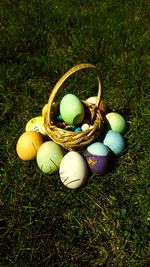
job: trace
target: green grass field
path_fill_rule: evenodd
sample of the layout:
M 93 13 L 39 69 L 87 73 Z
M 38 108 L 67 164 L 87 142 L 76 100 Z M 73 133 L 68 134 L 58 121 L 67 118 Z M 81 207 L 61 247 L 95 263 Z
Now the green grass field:
M 0 29 L 1 60 L 0 73 L 0 132 L 0 257 L 0 267 L 42 266 L 75 267 L 81 266 L 92 267 L 102 266 L 107 267 L 144 267 L 150 265 L 150 234 L 148 230 L 150 219 L 149 161 L 150 157 L 150 126 L 149 122 L 150 110 L 149 102 L 150 32 L 149 22 L 150 6 L 149 1 L 145 0 L 122 1 L 102 0 L 63 0 L 30 0 L 1 0 L 0 7 L 1 18 Z M 16 144 L 19 137 L 25 130 L 26 123 L 33 117 L 41 115 L 41 110 L 48 100 L 50 93 L 58 79 L 70 68 L 79 63 L 93 63 L 101 70 L 103 88 L 102 96 L 109 110 L 117 111 L 124 116 L 128 125 L 125 135 L 127 142 L 127 147 L 124 153 L 118 160 L 114 169 L 106 175 L 89 177 L 86 186 L 77 190 L 70 190 L 64 187 L 60 181 L 58 173 L 52 176 L 42 174 L 39 170 L 35 161 L 21 161 L 16 154 Z M 94 95 L 89 78 L 86 82 L 86 86 L 83 90 L 80 81 L 70 80 L 70 88 L 74 88 L 83 98 Z

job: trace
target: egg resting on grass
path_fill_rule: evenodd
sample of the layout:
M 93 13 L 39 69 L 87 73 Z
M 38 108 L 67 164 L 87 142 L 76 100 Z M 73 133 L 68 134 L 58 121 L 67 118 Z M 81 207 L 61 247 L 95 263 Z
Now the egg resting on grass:
M 32 131 L 30 130 L 34 131 L 39 132 L 43 135 L 46 136 L 47 134 L 46 130 L 44 126 L 44 117 L 42 116 L 37 116 L 39 117 L 35 117 L 29 120 L 26 125 L 25 130 L 28 131 Z
M 33 131 L 26 131 L 28 132 L 24 132 L 19 138 L 16 147 L 16 151 L 20 159 L 25 160 L 23 161 L 32 160 L 36 158 L 36 156 L 37 152 L 42 144 L 43 143 L 43 139 L 40 133 Z
M 73 151 L 69 151 L 64 157 L 61 162 L 59 171 L 60 177 L 61 182 L 68 188 L 72 189 L 76 189 L 82 186 L 85 182 L 87 177 L 88 171 L 88 169 L 84 158 L 80 154 L 79 152 Z
M 106 134 L 104 138 L 103 143 L 111 149 L 114 154 L 118 156 L 119 155 L 124 151 L 125 147 L 125 140 L 122 135 L 118 132 L 117 131 L 109 130 Z
M 116 131 L 122 134 L 123 133 L 125 132 L 126 128 L 126 122 L 123 116 L 116 112 L 111 112 L 107 114 L 106 115 L 105 120 L 106 118 L 106 123 L 109 129 Z
M 40 170 L 44 173 L 48 174 L 52 174 L 58 171 L 61 161 L 62 160 L 64 156 L 64 152 L 63 148 L 59 145 L 52 141 L 46 141 L 46 142 L 42 144 L 38 151 L 36 158 L 37 164 Z
M 109 169 L 110 157 L 110 150 L 107 146 L 100 142 L 96 142 L 87 147 L 85 152 L 84 153 L 84 158 L 86 159 L 88 166 L 91 171 L 92 172 L 96 174 L 103 174 L 107 173 Z

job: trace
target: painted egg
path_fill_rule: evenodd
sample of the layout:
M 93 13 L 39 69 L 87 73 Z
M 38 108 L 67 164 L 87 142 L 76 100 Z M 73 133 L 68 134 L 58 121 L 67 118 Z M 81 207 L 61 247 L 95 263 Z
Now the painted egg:
M 41 134 L 46 136 L 47 134 L 46 130 L 44 126 L 44 117 L 42 116 L 37 116 L 39 117 L 32 118 L 32 119 L 28 121 L 27 125 L 26 123 L 25 131 L 32 131 L 30 130 L 34 131 L 42 133 Z
M 118 113 L 114 112 L 109 112 L 111 113 L 106 114 L 106 123 L 109 129 L 116 131 L 120 133 L 124 133 L 126 129 L 126 122 L 123 116 Z
M 73 151 L 69 151 L 64 157 L 61 162 L 59 171 L 60 177 L 61 182 L 67 187 L 71 189 L 75 189 L 81 187 L 85 182 L 87 178 L 88 170 L 85 160 L 81 155 L 79 152 Z
M 108 147 L 102 143 L 100 142 L 96 142 L 94 143 L 93 143 L 87 147 L 87 151 L 90 153 L 94 155 L 101 156 L 106 156 L 108 155 L 110 151 Z
M 81 126 L 81 129 L 82 131 L 89 130 L 90 126 L 89 124 L 85 123 Z
M 81 132 L 82 131 L 81 127 L 76 127 L 74 130 L 74 132 Z
M 27 131 L 29 132 L 24 132 L 19 138 L 16 147 L 16 151 L 20 159 L 25 160 L 23 161 L 31 160 L 35 159 L 37 154 L 37 152 L 42 144 L 43 143 L 43 139 L 40 133 L 33 131 Z
M 110 157 L 110 150 L 107 146 L 100 142 L 96 142 L 87 147 L 86 151 L 84 152 L 84 156 L 86 160 L 90 170 L 91 170 L 91 172 L 98 174 L 102 174 L 107 173 L 109 169 Z
M 123 151 L 125 148 L 125 141 L 122 135 L 118 132 L 113 130 L 109 130 L 106 134 L 104 139 L 103 142 L 103 143 L 111 149 L 115 155 L 120 155 Z
M 61 114 L 57 115 L 56 119 L 58 122 L 62 122 L 63 120 L 61 115 L 59 115 Z
M 68 124 L 72 125 L 76 125 L 80 123 L 83 120 L 85 112 L 84 107 L 82 103 L 78 97 L 73 94 L 66 94 L 62 99 L 60 103 L 60 113 L 64 121 Z
M 97 104 L 96 103 L 97 96 L 93 96 L 88 98 L 87 97 L 86 102 L 93 104 Z
M 38 151 L 36 158 L 37 164 L 40 170 L 44 173 L 48 174 L 52 174 L 58 171 L 59 169 L 60 163 L 64 156 L 64 152 L 61 146 L 52 141 L 46 141 L 46 142 L 42 144 Z

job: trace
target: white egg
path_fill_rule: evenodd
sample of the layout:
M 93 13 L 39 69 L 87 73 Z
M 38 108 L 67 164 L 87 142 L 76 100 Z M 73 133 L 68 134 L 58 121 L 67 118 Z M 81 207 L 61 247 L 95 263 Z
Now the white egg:
M 88 172 L 87 165 L 84 159 L 80 154 L 80 153 L 75 151 L 71 151 L 67 153 L 62 160 L 60 166 L 59 171 L 61 182 L 67 187 L 71 189 L 75 189 L 78 188 L 83 185 L 86 180 Z
M 96 103 L 97 96 L 91 96 L 93 97 L 89 97 L 87 100 L 86 98 L 86 102 L 93 104 L 97 104 Z
M 90 126 L 88 125 L 90 124 L 84 123 L 81 127 L 82 132 L 83 131 L 88 130 Z

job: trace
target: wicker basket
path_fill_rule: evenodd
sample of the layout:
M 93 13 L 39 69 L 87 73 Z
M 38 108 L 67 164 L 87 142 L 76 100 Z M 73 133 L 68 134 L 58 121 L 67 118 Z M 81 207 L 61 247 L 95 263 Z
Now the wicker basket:
M 80 64 L 73 67 L 64 74 L 58 81 L 54 87 L 51 93 L 49 98 L 47 112 L 44 119 L 44 125 L 48 135 L 52 140 L 60 145 L 67 150 L 80 150 L 95 140 L 100 134 L 101 128 L 102 130 L 103 121 L 100 109 L 98 107 L 100 103 L 101 99 L 101 86 L 100 77 L 98 69 L 94 65 L 90 64 Z M 84 69 L 92 69 L 96 71 L 98 83 L 98 91 L 97 95 L 96 104 L 91 104 L 83 100 L 81 100 L 84 106 L 85 110 L 85 115 L 90 119 L 91 123 L 93 126 L 93 128 L 84 131 L 78 132 L 69 131 L 58 127 L 54 122 L 54 119 L 59 112 L 59 103 L 55 104 L 54 99 L 58 91 L 67 78 L 71 77 L 70 76 L 78 71 L 82 70 Z

